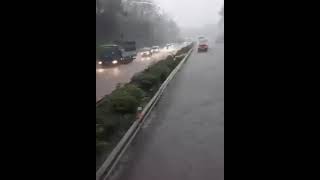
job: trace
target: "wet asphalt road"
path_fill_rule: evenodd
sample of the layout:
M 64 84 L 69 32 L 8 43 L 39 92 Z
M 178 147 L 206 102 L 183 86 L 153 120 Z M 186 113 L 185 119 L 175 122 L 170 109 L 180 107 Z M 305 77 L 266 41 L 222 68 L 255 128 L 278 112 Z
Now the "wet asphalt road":
M 134 74 L 143 70 L 151 64 L 165 58 L 176 50 L 174 49 L 179 47 L 180 46 L 176 46 L 170 51 L 161 50 L 160 52 L 153 55 L 152 57 L 148 58 L 142 58 L 139 54 L 137 57 L 134 61 L 128 64 L 119 65 L 114 67 L 106 68 L 103 67 L 97 64 L 96 67 L 96 102 L 100 99 L 105 95 L 111 93 L 116 87 L 118 83 L 124 83 L 129 82 L 131 78 Z
M 115 180 L 224 180 L 224 44 L 216 44 L 206 53 L 197 53 L 195 50 L 186 63 L 178 73 L 164 93 L 160 101 L 127 151 L 121 160 L 113 175 L 110 179 Z

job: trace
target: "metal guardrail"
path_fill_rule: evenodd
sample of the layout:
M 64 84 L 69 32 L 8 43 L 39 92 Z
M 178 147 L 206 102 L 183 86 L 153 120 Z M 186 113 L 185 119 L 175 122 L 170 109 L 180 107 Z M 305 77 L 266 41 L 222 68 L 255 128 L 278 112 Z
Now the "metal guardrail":
M 184 58 L 175 68 L 170 74 L 167 78 L 162 84 L 156 93 L 153 97 L 144 108 L 141 113 L 139 118 L 134 122 L 126 133 L 121 139 L 117 145 L 112 151 L 99 169 L 97 170 L 96 175 L 96 180 L 105 180 L 109 177 L 119 161 L 122 156 L 125 152 L 132 141 L 141 128 L 141 127 L 153 108 L 157 103 L 164 91 L 164 90 L 175 75 L 188 58 L 193 50 L 193 46 L 188 52 Z

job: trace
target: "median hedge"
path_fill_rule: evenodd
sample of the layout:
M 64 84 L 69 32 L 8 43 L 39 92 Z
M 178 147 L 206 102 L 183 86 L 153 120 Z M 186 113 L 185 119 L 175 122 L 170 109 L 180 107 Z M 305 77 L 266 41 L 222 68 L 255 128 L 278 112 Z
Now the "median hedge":
M 127 130 L 136 118 L 136 112 L 139 106 L 143 107 L 152 97 L 158 89 L 163 81 L 165 81 L 168 76 L 175 67 L 177 66 L 184 56 L 178 57 L 168 56 L 166 59 L 158 61 L 147 68 L 143 71 L 134 75 L 129 83 L 123 85 L 119 85 L 110 95 L 104 97 L 96 107 L 96 169 L 100 165 Z M 189 51 L 194 46 L 192 44 L 179 50 L 176 55 L 182 55 Z
M 141 102 L 142 97 L 143 99 L 143 91 L 139 88 L 132 84 L 128 84 L 124 86 L 117 89 L 111 94 L 110 98 L 111 108 L 112 112 L 117 113 L 135 113 L 138 106 Z

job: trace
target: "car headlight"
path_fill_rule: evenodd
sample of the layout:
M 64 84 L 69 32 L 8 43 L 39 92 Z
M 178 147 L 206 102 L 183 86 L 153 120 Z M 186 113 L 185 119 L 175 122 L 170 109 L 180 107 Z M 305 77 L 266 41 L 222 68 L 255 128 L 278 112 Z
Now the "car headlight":
M 101 65 L 102 63 L 102 61 L 99 61 L 98 64 Z
M 113 64 L 117 64 L 119 62 L 117 60 L 113 60 L 112 63 Z

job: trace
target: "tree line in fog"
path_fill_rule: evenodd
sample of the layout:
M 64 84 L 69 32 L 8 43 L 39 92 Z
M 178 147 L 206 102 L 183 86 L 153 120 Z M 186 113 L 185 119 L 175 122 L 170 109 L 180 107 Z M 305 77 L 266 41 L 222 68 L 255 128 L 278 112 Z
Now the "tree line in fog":
M 96 0 L 96 40 L 98 44 L 109 42 L 116 40 L 132 40 L 136 41 L 138 46 L 162 44 L 178 40 L 179 34 L 179 29 L 177 25 L 169 16 L 164 13 L 158 5 L 151 0 Z

